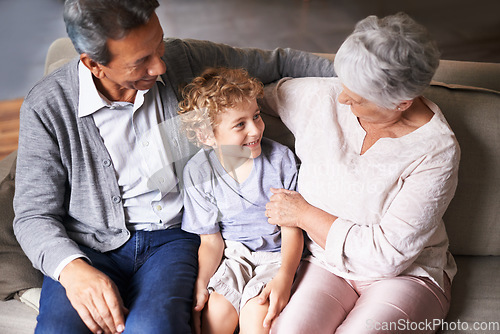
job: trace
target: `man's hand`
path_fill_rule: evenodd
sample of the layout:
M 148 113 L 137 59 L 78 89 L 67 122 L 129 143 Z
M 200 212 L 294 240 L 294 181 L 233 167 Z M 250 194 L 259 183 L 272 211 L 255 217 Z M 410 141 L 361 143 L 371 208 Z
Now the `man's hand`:
M 120 333 L 124 331 L 125 315 L 129 312 L 124 306 L 117 287 L 111 279 L 100 271 L 89 265 L 84 259 L 75 259 L 66 266 L 62 271 L 59 278 L 60 282 L 66 290 L 66 294 L 72 305 L 88 328 L 94 333 L 104 333 L 109 334 Z

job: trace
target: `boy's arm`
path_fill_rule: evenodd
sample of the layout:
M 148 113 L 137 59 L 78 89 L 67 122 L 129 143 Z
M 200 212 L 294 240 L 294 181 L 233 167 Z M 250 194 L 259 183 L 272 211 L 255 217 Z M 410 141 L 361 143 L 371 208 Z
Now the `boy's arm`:
M 220 232 L 212 234 L 200 235 L 201 242 L 198 253 L 198 257 L 199 267 L 197 280 L 195 286 L 195 311 L 201 311 L 203 308 L 208 298 L 207 286 L 210 279 L 214 274 L 219 266 L 223 255 L 224 247 L 224 242 L 220 233 Z
M 267 314 L 264 320 L 263 326 L 269 328 L 274 318 L 276 318 L 289 301 L 291 288 L 297 268 L 300 262 L 303 250 L 303 234 L 301 229 L 284 227 L 281 229 L 282 241 L 281 247 L 282 259 L 282 264 L 277 274 L 267 285 L 259 297 L 259 302 L 263 304 L 269 299 L 269 306 Z
M 194 304 L 192 320 L 194 333 L 201 333 L 201 312 L 207 302 L 209 295 L 207 288 L 208 283 L 220 264 L 223 255 L 224 243 L 220 232 L 212 234 L 200 235 L 201 242 L 198 253 L 198 258 L 199 266 L 198 275 L 194 289 Z

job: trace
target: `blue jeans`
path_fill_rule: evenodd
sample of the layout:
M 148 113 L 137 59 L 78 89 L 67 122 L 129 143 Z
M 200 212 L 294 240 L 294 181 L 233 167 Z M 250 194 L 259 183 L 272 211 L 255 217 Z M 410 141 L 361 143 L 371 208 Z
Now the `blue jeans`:
M 101 253 L 83 246 L 80 247 L 90 258 L 93 266 L 109 276 L 117 286 L 125 305 L 130 311 L 125 324 L 125 333 L 191 333 L 190 321 L 193 298 L 193 288 L 197 276 L 198 264 L 197 253 L 200 241 L 198 236 L 185 232 L 178 228 L 151 232 L 141 231 L 132 232 L 130 240 L 117 250 Z M 40 304 L 40 311 L 36 333 L 91 333 L 71 305 L 61 284 L 46 276 L 43 283 Z

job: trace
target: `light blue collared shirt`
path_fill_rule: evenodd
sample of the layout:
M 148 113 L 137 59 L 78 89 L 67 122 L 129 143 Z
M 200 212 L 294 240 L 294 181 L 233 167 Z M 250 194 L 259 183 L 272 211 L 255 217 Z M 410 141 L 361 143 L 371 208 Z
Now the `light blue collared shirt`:
M 121 192 L 126 222 L 129 229 L 134 230 L 153 230 L 164 229 L 180 224 L 183 204 L 173 166 L 173 161 L 169 145 L 163 134 L 164 126 L 163 106 L 158 89 L 158 84 L 164 84 L 161 77 L 157 78 L 158 83 L 148 90 L 138 90 L 133 104 L 128 102 L 111 102 L 96 89 L 90 70 L 80 62 L 79 69 L 80 84 L 79 107 L 78 113 L 79 117 L 92 116 L 111 158 Z

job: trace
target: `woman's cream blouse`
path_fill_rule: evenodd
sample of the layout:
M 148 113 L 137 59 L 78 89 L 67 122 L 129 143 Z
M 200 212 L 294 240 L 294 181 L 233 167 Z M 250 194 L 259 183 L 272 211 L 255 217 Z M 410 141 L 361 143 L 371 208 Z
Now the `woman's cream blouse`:
M 421 99 L 435 114 L 430 121 L 416 130 L 400 138 L 381 138 L 362 155 L 360 154 L 365 132 L 348 106 L 338 103 L 337 98 L 343 88 L 337 78 L 301 78 L 297 79 L 284 79 L 274 86 L 266 89 L 266 101 L 278 114 L 296 138 L 295 149 L 301 163 L 298 182 L 298 190 L 309 203 L 337 217 L 328 234 L 325 250 L 309 239 L 308 248 L 312 254 L 308 259 L 337 275 L 351 280 L 371 280 L 404 275 L 429 277 L 443 289 L 444 283 L 443 271 L 452 279 L 456 272 L 456 265 L 448 249 L 448 238 L 442 217 L 456 190 L 460 149 L 455 137 L 439 108 L 426 98 Z

